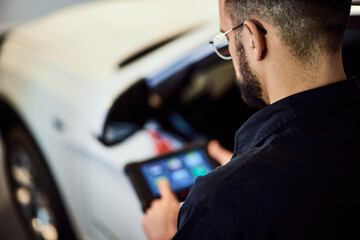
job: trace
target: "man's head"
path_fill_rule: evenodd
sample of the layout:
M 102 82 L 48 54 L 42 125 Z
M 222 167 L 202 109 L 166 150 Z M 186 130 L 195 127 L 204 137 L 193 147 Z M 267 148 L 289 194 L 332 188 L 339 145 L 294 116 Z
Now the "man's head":
M 237 75 L 245 100 L 254 105 L 261 106 L 264 101 L 269 104 L 269 97 L 264 91 L 272 88 L 263 80 L 267 77 L 271 64 L 263 63 L 270 59 L 276 61 L 275 55 L 283 51 L 288 51 L 287 60 L 297 62 L 306 69 L 315 71 L 320 61 L 324 56 L 339 54 L 348 17 L 350 12 L 351 0 L 228 0 L 220 0 L 220 14 L 221 30 L 226 31 L 244 22 L 244 26 L 229 34 L 229 50 L 232 56 Z M 265 28 L 270 34 L 265 35 L 257 27 Z M 276 37 L 279 43 L 275 42 Z

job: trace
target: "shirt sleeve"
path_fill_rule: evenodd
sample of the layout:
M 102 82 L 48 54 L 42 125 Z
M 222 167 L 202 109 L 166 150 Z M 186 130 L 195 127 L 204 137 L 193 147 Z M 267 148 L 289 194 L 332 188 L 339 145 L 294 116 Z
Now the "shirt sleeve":
M 196 240 L 201 239 L 207 240 L 208 239 L 222 239 L 226 240 L 231 238 L 228 236 L 226 236 L 226 232 L 220 225 L 215 223 L 213 218 L 211 218 L 211 214 L 207 211 L 201 210 L 190 204 L 185 202 L 181 208 L 178 218 L 178 231 L 172 240 L 192 239 Z

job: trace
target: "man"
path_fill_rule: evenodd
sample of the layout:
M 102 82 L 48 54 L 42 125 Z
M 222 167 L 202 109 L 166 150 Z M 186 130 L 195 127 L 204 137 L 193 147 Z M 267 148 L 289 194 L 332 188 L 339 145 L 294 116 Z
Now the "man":
M 179 205 L 167 182 L 160 184 L 161 199 L 155 200 L 144 216 L 143 223 L 145 231 L 150 239 L 280 239 L 288 240 L 299 239 L 360 239 L 360 233 L 357 229 L 360 213 L 358 190 L 360 186 L 360 82 L 357 78 L 346 79 L 343 67 L 341 45 L 350 9 L 351 0 L 220 0 L 220 25 L 222 33 L 214 39 L 213 44 L 217 47 L 228 40 L 228 50 L 232 59 L 245 102 L 256 106 L 269 105 L 252 116 L 236 133 L 234 154 L 230 162 L 203 177 L 199 177 L 179 212 Z M 217 48 L 217 52 L 223 59 L 231 59 L 223 49 Z

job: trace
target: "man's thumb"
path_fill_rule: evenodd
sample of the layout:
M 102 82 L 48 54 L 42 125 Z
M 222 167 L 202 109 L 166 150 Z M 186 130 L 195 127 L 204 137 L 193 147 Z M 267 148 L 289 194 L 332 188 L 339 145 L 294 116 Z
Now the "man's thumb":
M 176 197 L 173 192 L 169 183 L 167 180 L 161 180 L 158 184 L 158 186 L 161 198 L 174 198 Z

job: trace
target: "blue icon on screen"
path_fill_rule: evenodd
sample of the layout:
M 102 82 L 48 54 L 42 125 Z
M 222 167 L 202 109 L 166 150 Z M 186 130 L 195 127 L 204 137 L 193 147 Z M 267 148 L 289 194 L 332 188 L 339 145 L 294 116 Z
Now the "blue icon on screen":
M 181 169 L 183 170 L 179 170 L 172 173 L 171 176 L 172 180 L 176 182 L 180 181 L 184 181 L 183 180 L 191 177 L 189 173 L 186 169 Z
M 202 156 L 198 153 L 196 152 L 193 152 L 189 153 L 185 155 L 185 159 L 184 159 L 186 164 L 188 167 L 192 167 L 197 166 L 202 164 L 203 160 Z
M 173 185 L 176 189 L 178 189 L 190 186 L 194 183 L 194 179 L 191 175 L 187 169 L 182 169 L 176 171 L 171 174 L 171 181 Z
M 176 158 L 172 158 L 168 160 L 167 163 L 168 168 L 173 171 L 183 168 L 183 165 L 180 159 Z
M 163 167 L 162 169 L 161 165 L 157 164 L 153 164 L 148 166 L 148 170 L 151 175 L 156 176 L 163 174 L 164 172 Z

